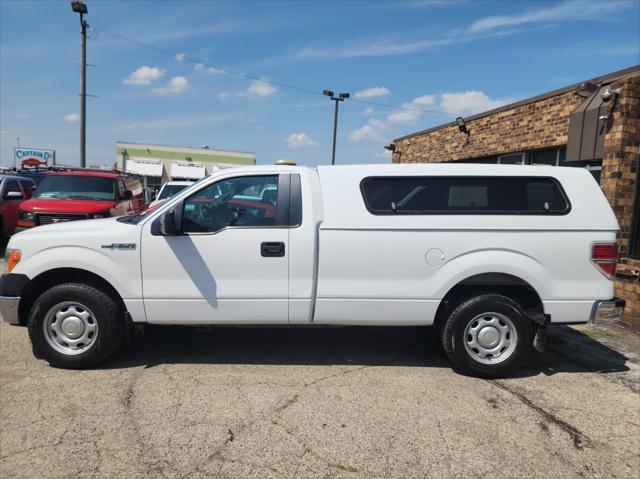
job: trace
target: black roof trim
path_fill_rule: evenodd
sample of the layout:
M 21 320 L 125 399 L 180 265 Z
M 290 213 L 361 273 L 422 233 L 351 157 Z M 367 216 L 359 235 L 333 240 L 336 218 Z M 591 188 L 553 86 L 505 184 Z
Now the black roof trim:
M 577 89 L 583 82 L 588 81 L 597 84 L 611 82 L 627 76 L 634 73 L 640 73 L 640 64 L 631 67 L 570 85 L 565 87 L 535 96 L 531 97 L 506 105 L 484 112 L 466 117 L 464 117 L 465 121 L 471 121 L 524 105 L 562 94 Z M 394 139 L 394 142 L 421 135 L 456 125 L 455 120 L 448 123 L 429 128 Z

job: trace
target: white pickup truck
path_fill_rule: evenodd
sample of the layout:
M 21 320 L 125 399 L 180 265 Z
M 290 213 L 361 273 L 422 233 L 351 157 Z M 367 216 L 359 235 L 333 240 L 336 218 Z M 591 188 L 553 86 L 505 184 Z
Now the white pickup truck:
M 125 338 L 132 342 L 144 323 L 182 325 L 299 325 L 436 326 L 444 348 L 457 370 L 485 377 L 504 375 L 521 365 L 534 345 L 542 349 L 547 325 L 579 323 L 620 316 L 625 302 L 613 297 L 618 223 L 593 176 L 583 169 L 537 166 L 418 164 L 307 167 L 265 166 L 225 170 L 192 185 L 152 211 L 142 215 L 49 225 L 17 234 L 9 241 L 0 288 L 0 310 L 5 322 L 27 325 L 35 349 L 55 367 L 88 368 L 108 358 Z

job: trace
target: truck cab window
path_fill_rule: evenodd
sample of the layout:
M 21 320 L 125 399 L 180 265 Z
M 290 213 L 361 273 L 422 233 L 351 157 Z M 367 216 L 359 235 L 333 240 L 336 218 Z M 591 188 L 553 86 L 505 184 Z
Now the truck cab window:
M 268 176 L 244 176 L 227 179 L 214 183 L 197 192 L 185 201 L 183 215 L 183 232 L 188 233 L 208 233 L 215 232 L 228 227 L 267 227 L 275 225 L 277 207 L 278 175 Z

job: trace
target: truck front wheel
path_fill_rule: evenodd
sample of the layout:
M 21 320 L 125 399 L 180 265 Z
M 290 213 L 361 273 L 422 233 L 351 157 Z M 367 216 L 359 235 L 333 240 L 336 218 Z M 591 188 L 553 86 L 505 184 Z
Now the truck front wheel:
M 501 377 L 512 373 L 522 364 L 532 349 L 533 329 L 523 310 L 516 302 L 505 296 L 494 294 L 483 294 L 464 301 L 456 307 L 447 320 L 442 331 L 442 341 L 444 349 L 456 369 L 463 373 L 486 378 Z
M 29 335 L 35 348 L 52 366 L 73 369 L 80 369 L 92 367 L 103 361 L 113 353 L 122 342 L 124 329 L 123 310 L 112 297 L 89 285 L 77 283 L 64 283 L 50 288 L 37 298 L 30 312 L 28 323 Z

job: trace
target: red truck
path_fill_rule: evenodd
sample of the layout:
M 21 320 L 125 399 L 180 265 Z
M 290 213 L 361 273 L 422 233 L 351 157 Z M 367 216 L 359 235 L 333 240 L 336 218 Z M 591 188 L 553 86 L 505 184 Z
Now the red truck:
M 0 175 L 0 228 L 2 239 L 3 240 L 10 236 L 14 233 L 18 218 L 19 207 L 24 200 L 30 198 L 35 185 L 33 179 L 10 175 Z
M 118 172 L 97 170 L 74 170 L 76 171 L 53 172 L 47 173 L 38 185 L 31 199 L 21 204 L 16 232 L 36 226 L 77 220 L 139 214 L 146 206 L 142 185 L 136 178 Z

